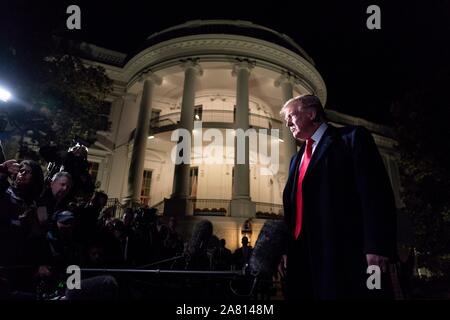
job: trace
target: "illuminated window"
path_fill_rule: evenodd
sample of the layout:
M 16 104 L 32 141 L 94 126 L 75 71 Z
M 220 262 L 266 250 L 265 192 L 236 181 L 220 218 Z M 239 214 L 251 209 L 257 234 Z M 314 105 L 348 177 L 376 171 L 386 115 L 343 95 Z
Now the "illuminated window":
M 150 127 L 152 128 L 161 126 L 160 125 L 160 116 L 161 110 L 158 110 L 152 109 L 151 113 L 150 122 Z
M 148 170 L 144 170 L 141 191 L 141 204 L 145 205 L 149 205 L 150 201 L 151 181 L 152 175 L 152 171 Z
M 192 198 L 196 198 L 197 194 L 198 180 L 198 167 L 193 167 L 191 168 L 190 169 L 190 184 L 189 193 Z
M 202 105 L 198 105 L 194 107 L 194 121 L 201 121 L 202 119 Z
M 99 169 L 99 163 L 97 162 L 89 162 L 89 168 L 90 166 L 89 173 L 92 178 L 92 180 L 94 183 L 97 182 L 97 178 Z

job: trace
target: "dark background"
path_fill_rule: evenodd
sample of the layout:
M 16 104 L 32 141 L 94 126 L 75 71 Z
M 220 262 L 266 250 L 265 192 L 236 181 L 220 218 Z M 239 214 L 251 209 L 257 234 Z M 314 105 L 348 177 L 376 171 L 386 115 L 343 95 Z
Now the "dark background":
M 439 0 L 435 1 L 319 1 L 315 0 L 283 1 L 174 1 L 155 0 L 138 2 L 134 1 L 72 1 L 68 2 L 24 1 L 3 1 L 0 10 L 0 40 L 11 46 L 21 45 L 33 51 L 33 40 L 43 34 L 55 33 L 74 40 L 87 42 L 129 54 L 140 46 L 148 36 L 171 26 L 195 19 L 236 19 L 247 20 L 274 29 L 291 37 L 312 57 L 327 86 L 328 92 L 327 108 L 333 109 L 380 123 L 392 124 L 389 110 L 392 103 L 406 92 L 413 91 L 418 84 L 428 81 L 445 66 L 449 66 L 450 48 L 450 1 Z M 81 31 L 66 30 L 66 7 L 72 3 L 81 7 Z M 371 3 L 381 7 L 381 30 L 370 30 L 365 26 L 368 15 L 365 10 Z

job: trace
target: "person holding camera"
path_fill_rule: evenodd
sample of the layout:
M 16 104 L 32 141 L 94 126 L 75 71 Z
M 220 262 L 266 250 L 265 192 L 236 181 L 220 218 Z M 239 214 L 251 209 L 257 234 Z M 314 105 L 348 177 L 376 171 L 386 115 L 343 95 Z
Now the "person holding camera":
M 39 201 L 38 212 L 38 217 L 40 222 L 43 223 L 47 221 L 51 221 L 54 215 L 57 211 L 61 211 L 67 209 L 70 200 L 69 196 L 68 196 L 73 184 L 72 176 L 67 172 L 62 171 L 57 173 L 52 177 L 51 181 L 50 186 L 45 189 Z

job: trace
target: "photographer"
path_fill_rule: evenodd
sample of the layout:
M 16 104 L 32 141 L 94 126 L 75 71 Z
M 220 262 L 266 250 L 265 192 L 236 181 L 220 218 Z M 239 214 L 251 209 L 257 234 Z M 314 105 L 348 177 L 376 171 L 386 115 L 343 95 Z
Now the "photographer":
M 72 187 L 70 193 L 70 198 L 76 198 L 81 200 L 88 201 L 94 191 L 95 187 L 89 172 L 89 165 L 87 158 L 88 149 L 83 142 L 74 141 L 74 145 L 69 148 L 67 152 L 58 152 L 57 147 L 55 146 L 46 146 L 41 148 L 39 152 L 42 157 L 48 162 L 48 173 L 46 179 L 46 184 L 50 184 L 53 176 L 58 172 L 64 171 L 69 173 L 72 177 Z
M 36 162 L 29 160 L 24 160 L 19 164 L 14 160 L 9 160 L 0 165 L 0 184 L 2 188 L 0 191 L 0 213 L 1 221 L 7 224 L 23 227 L 25 222 L 29 222 L 31 215 L 35 218 L 36 200 L 42 190 L 43 182 L 43 174 L 41 168 Z M 13 184 L 9 185 L 8 176 L 11 178 Z
M 69 148 L 68 152 L 64 158 L 61 167 L 61 171 L 66 171 L 72 175 L 73 179 L 73 186 L 71 194 L 76 198 L 88 199 L 92 194 L 95 188 L 94 184 L 91 177 L 89 173 L 89 164 L 87 160 L 88 148 L 82 144 L 78 143 L 74 146 Z
M 50 186 L 45 189 L 39 201 L 38 213 L 39 219 L 42 222 L 51 220 L 55 212 L 67 209 L 67 207 L 70 201 L 69 194 L 73 184 L 72 176 L 67 172 L 62 171 L 57 173 L 52 177 L 51 181 Z
M 6 267 L 0 270 L 1 295 L 12 298 L 12 293 L 16 290 L 25 290 L 29 289 L 30 279 L 37 266 L 34 262 L 33 256 L 35 247 L 36 239 L 40 231 L 37 223 L 36 212 L 36 199 L 40 193 L 43 183 L 43 174 L 41 168 L 36 162 L 29 160 L 22 161 L 19 165 L 15 160 L 9 160 L 0 165 L 0 179 L 2 187 L 0 191 L 0 266 Z M 21 265 L 29 266 L 29 268 L 15 268 Z M 12 181 L 10 186 L 7 178 L 10 177 Z

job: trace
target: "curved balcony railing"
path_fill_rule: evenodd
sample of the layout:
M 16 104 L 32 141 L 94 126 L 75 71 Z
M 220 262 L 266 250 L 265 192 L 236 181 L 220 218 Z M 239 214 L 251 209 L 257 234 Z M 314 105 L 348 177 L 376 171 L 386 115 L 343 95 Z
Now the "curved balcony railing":
M 192 203 L 193 215 L 202 216 L 230 216 L 230 200 L 222 199 L 189 199 Z
M 231 216 L 230 207 L 231 200 L 221 199 L 190 199 L 191 203 L 192 201 L 193 213 L 195 215 L 208 216 Z M 259 202 L 255 202 L 256 208 L 256 218 L 269 219 L 283 219 L 283 206 L 280 204 L 267 203 Z
M 154 133 L 168 130 L 172 130 L 176 128 L 180 120 L 181 111 L 171 113 L 159 116 L 150 120 L 150 132 Z M 230 124 L 234 123 L 235 113 L 230 110 L 202 110 L 201 116 L 199 115 L 195 120 L 205 123 L 219 123 Z M 266 116 L 255 114 L 249 114 L 249 119 L 250 127 L 270 129 L 277 129 L 281 130 L 282 121 Z
M 276 204 L 259 202 L 255 202 L 256 208 L 256 217 L 258 218 L 271 219 L 282 219 L 284 214 L 283 207 L 281 204 Z
M 192 203 L 193 216 L 231 216 L 230 204 L 232 200 L 226 199 L 194 199 L 192 198 L 188 200 Z M 271 219 L 279 219 L 283 218 L 283 206 L 280 204 L 265 203 L 259 202 L 255 202 L 256 208 L 256 218 Z M 122 218 L 124 207 L 117 198 L 109 198 L 105 207 L 104 210 L 109 211 L 112 216 L 116 218 Z M 159 215 L 162 215 L 164 211 L 164 200 L 153 205 L 152 208 L 156 208 Z

